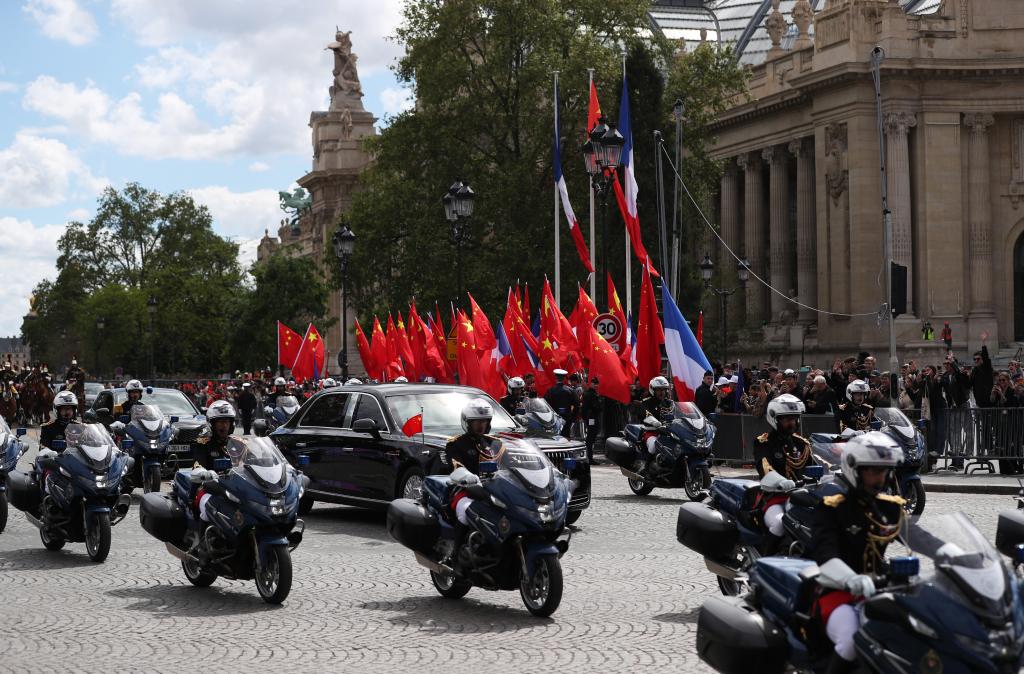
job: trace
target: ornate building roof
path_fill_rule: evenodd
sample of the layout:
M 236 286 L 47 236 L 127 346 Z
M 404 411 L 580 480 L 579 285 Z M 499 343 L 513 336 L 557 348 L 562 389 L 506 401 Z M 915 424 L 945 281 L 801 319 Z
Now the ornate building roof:
M 764 21 L 771 9 L 771 0 L 663 0 L 656 0 L 648 14 L 652 21 L 669 39 L 676 40 L 684 39 L 689 44 L 700 43 L 702 28 L 708 41 L 734 44 L 740 55 L 740 63 L 756 65 L 764 61 L 771 43 Z M 917 15 L 934 13 L 938 10 L 941 0 L 898 0 L 900 4 L 907 13 Z M 781 46 L 785 49 L 790 48 L 797 37 L 797 30 L 791 21 Z M 779 8 L 788 21 L 796 0 L 781 0 Z M 826 0 L 808 0 L 816 13 L 827 5 Z M 812 36 L 814 32 L 813 23 L 809 29 Z

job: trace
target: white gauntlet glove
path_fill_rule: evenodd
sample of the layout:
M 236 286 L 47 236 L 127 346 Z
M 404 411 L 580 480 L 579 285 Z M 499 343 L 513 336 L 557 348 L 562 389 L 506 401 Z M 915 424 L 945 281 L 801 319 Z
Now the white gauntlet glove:
M 202 468 L 197 468 L 192 471 L 190 478 L 191 482 L 200 484 L 208 480 L 212 480 L 217 479 L 218 476 L 216 472 Z
M 790 491 L 796 488 L 795 482 L 785 478 L 779 473 L 775 471 L 770 471 L 761 479 L 760 484 L 763 491 L 770 492 L 785 492 Z
M 873 580 L 869 575 L 861 574 L 857 574 L 847 579 L 845 583 L 845 589 L 853 595 L 867 598 L 873 596 L 876 590 Z

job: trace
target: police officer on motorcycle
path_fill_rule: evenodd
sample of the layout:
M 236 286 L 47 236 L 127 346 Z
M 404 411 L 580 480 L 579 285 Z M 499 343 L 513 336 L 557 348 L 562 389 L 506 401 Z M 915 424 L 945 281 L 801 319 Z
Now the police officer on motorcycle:
M 660 422 L 671 412 L 673 402 L 671 396 L 671 392 L 672 386 L 666 377 L 662 376 L 656 376 L 651 379 L 648 387 L 650 395 L 641 401 L 646 416 L 652 416 Z
M 835 649 L 827 672 L 836 674 L 852 671 L 856 653 L 854 638 L 860 623 L 858 599 L 872 596 L 876 590 L 873 575 L 884 572 L 884 555 L 888 544 L 898 536 L 904 515 L 903 499 L 885 492 L 893 470 L 903 461 L 903 453 L 897 442 L 882 432 L 871 432 L 851 438 L 844 446 L 841 465 L 841 475 L 826 489 L 821 503 L 814 511 L 811 523 L 813 545 L 810 554 L 821 570 L 817 581 L 822 591 L 815 603 L 814 614 L 822 623 Z
M 293 395 L 286 390 L 287 385 L 285 379 L 279 376 L 275 378 L 274 383 L 273 390 L 266 395 L 265 405 L 272 408 L 276 407 L 276 401 L 279 396 Z
M 865 402 L 871 389 L 865 381 L 858 379 L 848 384 L 846 391 L 847 403 L 838 406 L 839 412 L 840 432 L 844 431 L 849 428 L 855 431 L 867 431 L 871 430 L 870 424 L 873 417 L 873 407 Z
M 224 400 L 217 400 L 207 409 L 206 416 L 209 425 L 200 436 L 191 445 L 192 454 L 196 464 L 207 470 L 214 470 L 216 459 L 228 457 L 226 450 L 227 441 L 234 429 L 236 414 L 230 403 Z
M 510 415 L 520 415 L 526 413 L 525 396 L 525 390 L 526 386 L 523 378 L 517 376 L 509 379 L 507 383 L 507 388 L 508 394 L 499 401 L 501 405 Z
M 756 468 L 761 479 L 762 491 L 769 494 L 763 519 L 769 533 L 765 548 L 765 554 L 772 554 L 784 533 L 783 520 L 788 492 L 796 487 L 796 482 L 803 479 L 803 471 L 806 466 L 817 465 L 811 454 L 811 446 L 809 441 L 796 433 L 801 415 L 805 412 L 805 406 L 796 396 L 783 394 L 774 398 L 767 404 L 766 419 L 772 430 L 757 437 L 753 449 Z
M 120 409 L 115 416 L 125 415 L 130 417 L 132 409 L 137 405 L 140 405 L 144 389 L 143 385 L 138 379 L 132 379 L 125 386 L 127 398 L 125 402 L 121 405 Z
M 480 461 L 495 460 L 502 448 L 501 441 L 489 435 L 493 411 L 490 403 L 481 398 L 474 398 L 465 405 L 461 414 L 461 422 L 464 434 L 450 438 L 446 446 L 445 453 L 453 482 L 465 486 L 478 481 L 479 465 Z M 466 526 L 466 512 L 474 500 L 461 490 L 452 498 L 451 505 L 459 522 Z
M 63 440 L 65 430 L 69 424 L 77 420 L 78 406 L 78 398 L 70 391 L 61 391 L 54 396 L 53 406 L 55 413 L 55 418 L 41 426 L 39 442 L 41 447 L 53 450 L 52 443 L 56 440 Z

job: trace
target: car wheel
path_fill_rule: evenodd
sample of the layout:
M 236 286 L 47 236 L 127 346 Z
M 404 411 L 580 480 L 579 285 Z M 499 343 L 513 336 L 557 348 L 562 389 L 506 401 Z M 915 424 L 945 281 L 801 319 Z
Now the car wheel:
M 414 466 L 407 469 L 402 475 L 398 482 L 398 486 L 396 492 L 396 498 L 409 498 L 415 500 L 419 500 L 422 493 L 425 475 L 423 470 L 418 467 Z

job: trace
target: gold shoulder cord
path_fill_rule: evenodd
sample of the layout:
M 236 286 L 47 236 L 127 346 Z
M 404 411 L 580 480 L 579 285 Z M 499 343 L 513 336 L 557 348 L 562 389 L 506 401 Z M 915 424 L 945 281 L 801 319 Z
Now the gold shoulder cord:
M 797 457 L 792 457 L 789 452 L 786 452 L 786 466 L 787 478 L 792 480 L 799 476 L 802 472 L 803 467 L 807 464 L 810 458 L 811 454 L 809 445 L 805 445 L 803 450 Z
M 883 560 L 885 547 L 899 535 L 905 516 L 904 508 L 899 507 L 899 516 L 895 524 L 885 524 L 875 517 L 875 511 L 873 507 L 866 514 L 869 525 L 866 535 L 866 543 L 863 561 L 865 572 L 875 572 L 875 566 Z

